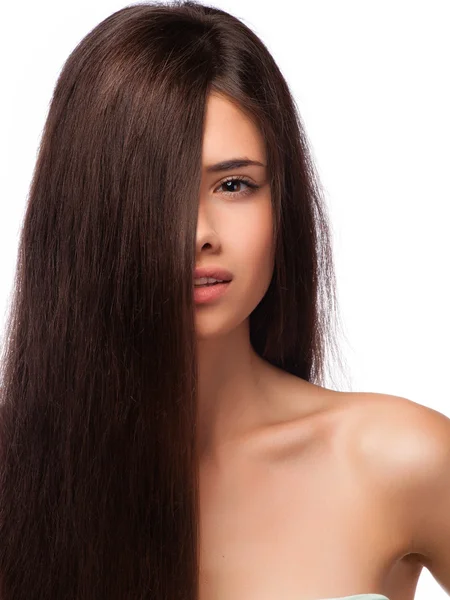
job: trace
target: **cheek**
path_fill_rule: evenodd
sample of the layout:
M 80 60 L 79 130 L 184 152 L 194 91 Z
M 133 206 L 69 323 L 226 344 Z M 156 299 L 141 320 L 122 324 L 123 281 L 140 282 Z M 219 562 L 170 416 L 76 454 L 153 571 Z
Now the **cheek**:
M 259 291 L 266 290 L 270 282 L 272 276 L 274 264 L 274 245 L 272 225 L 272 218 L 270 209 L 256 212 L 251 215 L 247 215 L 244 223 L 243 219 L 235 232 L 235 236 L 230 241 L 230 245 L 233 249 L 233 253 L 236 253 L 235 260 L 239 262 L 239 273 L 244 277 L 247 284 Z

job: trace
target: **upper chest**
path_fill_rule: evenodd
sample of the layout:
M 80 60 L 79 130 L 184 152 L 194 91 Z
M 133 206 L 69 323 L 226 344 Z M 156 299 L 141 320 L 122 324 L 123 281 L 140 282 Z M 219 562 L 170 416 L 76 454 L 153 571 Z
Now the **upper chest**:
M 410 563 L 397 562 L 405 552 L 404 536 L 395 512 L 390 509 L 389 500 L 382 491 L 371 486 L 370 475 L 363 472 L 350 443 L 346 443 L 333 421 L 319 422 L 305 431 L 291 427 L 279 433 L 257 450 L 244 456 L 231 458 L 219 469 L 206 465 L 201 469 L 200 490 L 200 600 L 274 600 L 309 600 L 381 590 L 388 578 L 391 586 L 410 585 L 415 574 Z

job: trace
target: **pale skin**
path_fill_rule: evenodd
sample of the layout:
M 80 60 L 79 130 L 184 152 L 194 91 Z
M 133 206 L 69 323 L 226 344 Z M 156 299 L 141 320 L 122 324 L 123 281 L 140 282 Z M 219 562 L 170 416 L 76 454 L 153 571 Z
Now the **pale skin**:
M 440 413 L 405 398 L 384 394 L 336 392 L 307 382 L 275 368 L 255 354 L 250 344 L 248 317 L 268 288 L 273 268 L 272 209 L 266 168 L 253 165 L 217 173 L 206 172 L 209 165 L 240 156 L 266 164 L 265 147 L 256 125 L 227 98 L 212 94 L 208 101 L 203 144 L 203 168 L 197 230 L 197 266 L 223 266 L 233 273 L 232 286 L 221 300 L 195 308 L 199 364 L 200 524 L 200 600 L 318 600 L 370 593 L 380 593 L 392 600 L 413 600 L 418 578 L 424 564 L 450 595 L 450 420 Z M 239 194 L 248 187 L 235 181 L 226 195 L 225 178 L 242 175 L 261 187 L 248 195 Z

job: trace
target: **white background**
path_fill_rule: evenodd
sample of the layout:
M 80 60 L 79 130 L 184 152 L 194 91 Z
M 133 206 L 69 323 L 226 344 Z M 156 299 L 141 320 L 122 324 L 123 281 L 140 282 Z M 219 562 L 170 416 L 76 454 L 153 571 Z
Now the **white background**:
M 265 4 L 249 0 L 217 1 L 211 3 L 239 17 L 263 39 L 286 77 L 298 105 L 321 177 L 332 225 L 340 307 L 348 347 L 343 348 L 350 369 L 353 389 L 398 395 L 431 407 L 450 417 L 448 378 L 450 367 L 449 336 L 450 182 L 450 1 L 280 1 Z M 65 60 L 82 37 L 109 14 L 127 5 L 121 2 L 80 0 L 76 3 L 26 0 L 7 4 L 0 27 L 2 85 L 0 99 L 0 191 L 0 317 L 4 314 L 14 272 L 19 231 L 41 134 L 54 85 Z M 443 600 L 449 597 L 424 568 L 417 589 L 416 600 Z

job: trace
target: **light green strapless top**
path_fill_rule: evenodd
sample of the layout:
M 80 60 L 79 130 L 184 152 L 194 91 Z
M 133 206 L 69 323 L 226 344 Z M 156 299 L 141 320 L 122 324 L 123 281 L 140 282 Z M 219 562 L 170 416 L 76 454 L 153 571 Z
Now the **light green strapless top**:
M 374 593 L 369 593 L 365 594 L 361 594 L 341 597 L 330 598 L 318 599 L 321 600 L 390 600 L 385 596 L 380 594 Z

